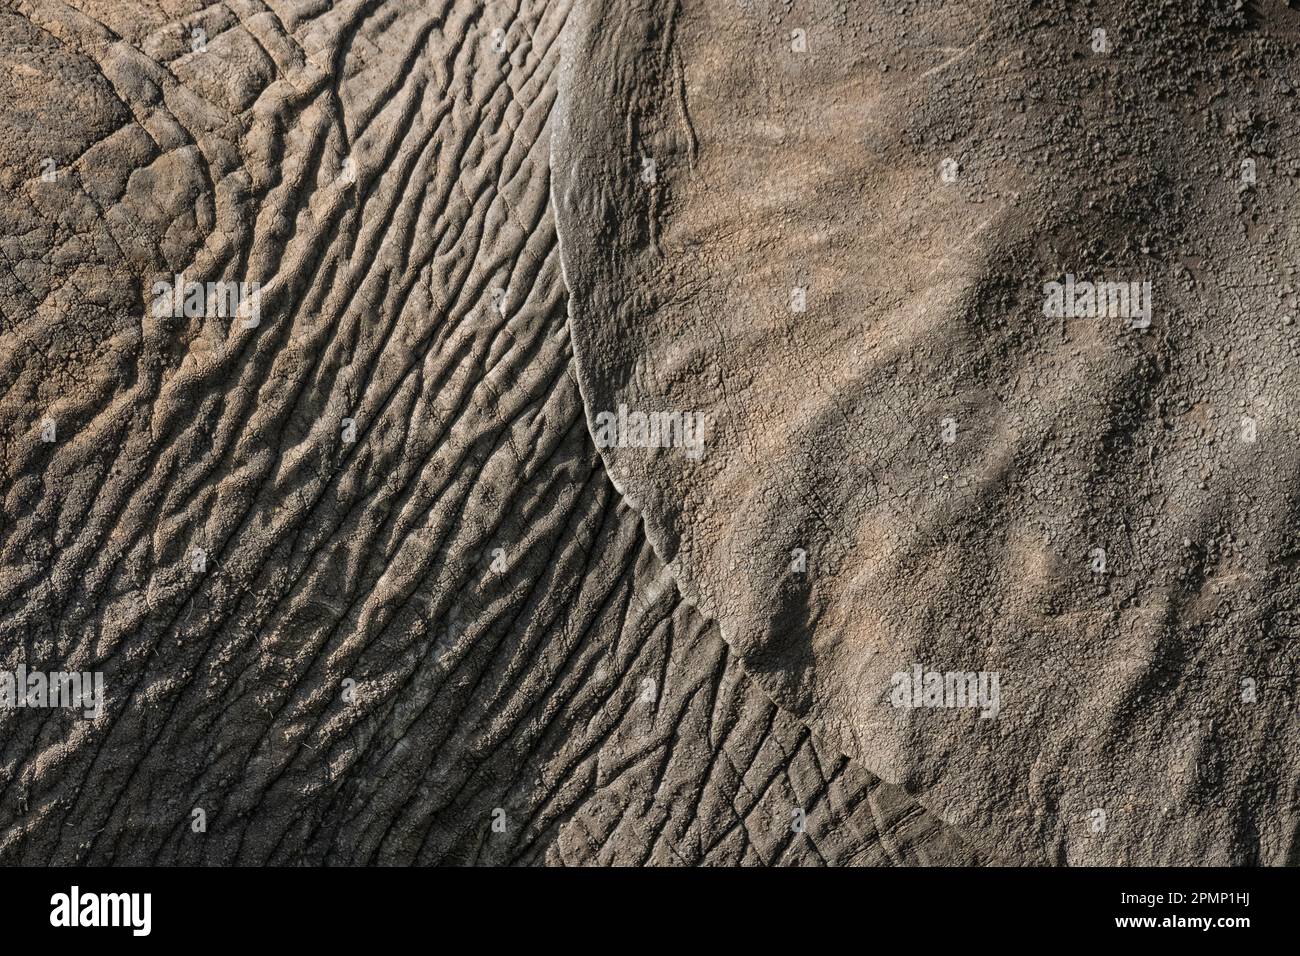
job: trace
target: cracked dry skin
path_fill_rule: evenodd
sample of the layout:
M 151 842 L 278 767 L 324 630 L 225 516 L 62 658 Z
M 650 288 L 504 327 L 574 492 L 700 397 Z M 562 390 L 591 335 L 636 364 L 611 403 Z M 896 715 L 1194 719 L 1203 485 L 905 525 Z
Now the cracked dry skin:
M 573 374 L 565 292 L 549 202 L 549 140 L 566 3 L 229 1 L 225 4 L 3 0 L 0 28 L 0 667 L 104 672 L 106 710 L 94 721 L 57 710 L 0 710 L 0 863 L 971 863 L 983 860 L 953 829 L 819 739 L 747 676 L 710 621 L 686 604 L 607 477 L 587 429 Z M 261 321 L 252 328 L 226 317 L 156 318 L 149 308 L 152 283 L 175 275 L 261 283 Z M 205 571 L 191 571 L 194 548 L 207 552 Z M 804 833 L 790 827 L 795 808 L 807 815 Z
M 594 434 L 608 413 L 703 414 L 710 424 L 702 457 L 607 431 L 604 462 L 689 601 L 713 620 L 756 681 L 828 739 L 975 839 L 1020 862 L 1293 864 L 1300 855 L 1296 698 L 1298 585 L 1297 300 L 1300 224 L 1300 12 L 1278 2 L 1102 2 L 854 3 L 577 0 L 567 41 L 553 145 L 553 184 L 581 391 Z M 971 707 L 908 707 L 894 680 L 921 669 L 998 674 L 1000 711 L 988 720 Z M 1151 282 L 1151 315 L 1045 315 L 1047 282 Z

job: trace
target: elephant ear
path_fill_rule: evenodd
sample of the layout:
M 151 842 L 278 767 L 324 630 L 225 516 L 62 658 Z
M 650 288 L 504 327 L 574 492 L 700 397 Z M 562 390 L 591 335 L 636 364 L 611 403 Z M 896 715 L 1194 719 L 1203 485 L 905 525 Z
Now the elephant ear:
M 1297 778 L 1293 601 L 1296 591 L 1295 329 L 1283 314 L 1294 308 L 1295 180 L 1242 158 L 1295 150 L 1295 112 L 1216 77 L 1242 32 L 1258 28 L 1241 15 L 1104 2 L 1087 23 L 1029 1 L 896 8 L 896 4 L 740 4 L 587 0 L 570 21 L 553 147 L 553 184 L 579 380 L 589 424 L 612 476 L 690 601 L 715 619 L 750 671 L 773 696 L 887 779 L 905 784 L 941 815 L 1020 859 L 1078 862 L 1281 862 L 1291 851 Z M 1294 75 L 1294 41 L 1281 34 L 1229 69 Z

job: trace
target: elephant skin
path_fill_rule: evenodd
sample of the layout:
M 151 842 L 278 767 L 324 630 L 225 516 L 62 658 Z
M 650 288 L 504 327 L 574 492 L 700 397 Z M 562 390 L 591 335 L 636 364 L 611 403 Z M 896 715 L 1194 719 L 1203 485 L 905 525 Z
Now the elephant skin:
M 570 2 L 234 0 L 217 5 L 130 0 L 3 0 L 0 34 L 0 668 L 102 673 L 105 707 L 93 720 L 61 709 L 0 709 L 0 862 L 72 864 L 972 864 L 990 859 L 897 786 L 884 783 L 766 695 L 706 616 L 689 606 L 607 474 L 589 431 L 574 376 L 567 297 L 549 196 L 561 37 L 575 14 Z M 257 290 L 253 312 L 208 310 L 208 282 Z M 189 283 L 203 284 L 197 311 L 187 309 Z
M 553 183 L 580 390 L 609 474 L 692 606 L 712 620 L 758 684 L 841 751 L 911 792 L 950 825 L 1007 859 L 1023 863 L 1274 864 L 1300 860 L 1297 597 L 1300 593 L 1297 272 L 1300 194 L 1300 12 L 1282 3 L 1011 2 L 881 3 L 578 0 L 566 41 L 553 146 Z

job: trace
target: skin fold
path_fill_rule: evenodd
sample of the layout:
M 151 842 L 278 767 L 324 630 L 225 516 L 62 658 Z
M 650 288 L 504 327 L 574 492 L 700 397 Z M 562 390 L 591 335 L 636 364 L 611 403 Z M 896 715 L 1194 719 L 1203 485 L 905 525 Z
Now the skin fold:
M 1300 130 L 1296 94 L 1300 14 L 1281 3 L 798 3 L 584 0 L 566 34 L 553 151 L 553 185 L 580 388 L 593 435 L 621 421 L 600 448 L 607 470 L 690 603 L 712 620 L 759 685 L 829 740 L 1007 859 L 1030 863 L 1279 864 L 1297 860 L 1296 644 L 1296 260 Z M 674 418 L 709 423 L 701 455 L 662 427 Z
M 570 2 L 268 2 L 188 3 L 4 0 L 0 5 L 0 666 L 101 673 L 105 709 L 93 720 L 64 709 L 0 709 L 0 862 L 34 864 L 975 864 L 991 857 L 773 701 L 705 616 L 688 604 L 604 469 L 578 393 L 549 179 L 563 33 L 576 21 Z M 219 314 L 155 291 L 157 283 L 255 283 L 257 315 Z

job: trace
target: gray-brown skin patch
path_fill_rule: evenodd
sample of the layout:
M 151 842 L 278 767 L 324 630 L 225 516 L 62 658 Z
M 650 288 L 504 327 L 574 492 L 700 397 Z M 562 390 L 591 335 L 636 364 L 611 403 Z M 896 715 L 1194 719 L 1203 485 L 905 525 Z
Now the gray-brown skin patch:
M 983 858 L 913 800 L 826 745 L 746 676 L 712 624 L 683 602 L 632 512 L 617 498 L 587 433 L 571 369 L 566 300 L 549 201 L 549 136 L 566 2 L 287 0 L 273 4 L 18 0 L 0 13 L 0 669 L 91 669 L 104 674 L 105 712 L 91 721 L 51 709 L 0 709 L 0 862 L 32 864 L 972 864 Z M 262 322 L 251 330 L 227 318 L 146 316 L 152 283 L 177 271 L 191 279 L 262 282 Z M 208 550 L 204 572 L 191 570 L 190 548 Z
M 1296 596 L 1297 592 L 1297 221 L 1300 128 L 1296 92 L 1300 14 L 1280 4 L 1097 2 L 784 4 L 583 0 L 568 33 L 553 154 L 555 196 L 581 390 L 591 428 L 609 410 L 704 413 L 712 423 L 698 461 L 673 448 L 608 447 L 606 465 L 688 599 L 713 618 L 761 685 L 845 749 L 983 843 L 1022 861 L 1085 863 L 1282 863 L 1297 856 Z M 1091 281 L 1151 281 L 1154 311 L 1145 330 L 1126 317 L 1045 317 L 1045 284 L 1070 274 Z M 969 708 L 895 707 L 893 678 L 914 669 L 998 673 L 1001 711 L 992 720 Z M 791 308 L 794 288 L 805 288 L 806 312 Z M 1242 182 L 1244 159 L 1255 161 L 1256 182 Z

